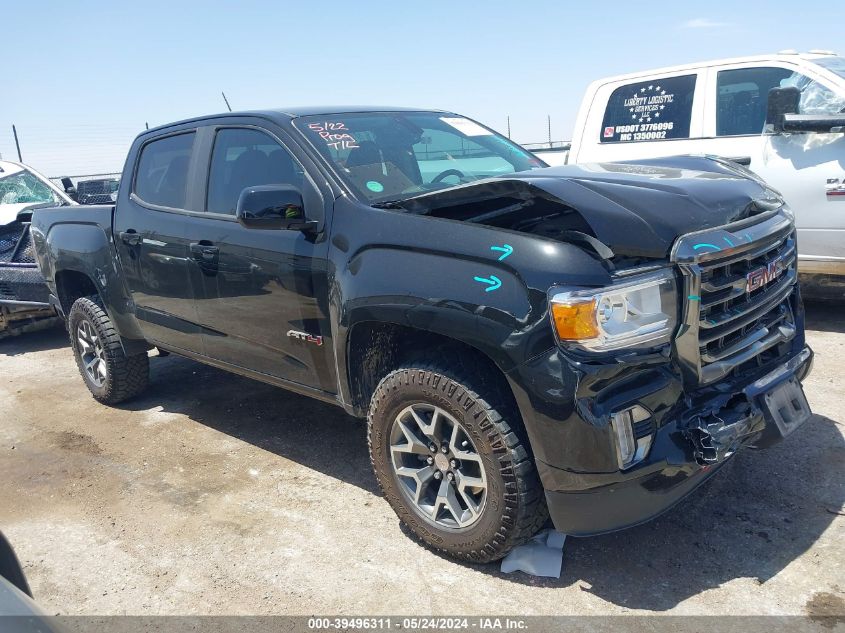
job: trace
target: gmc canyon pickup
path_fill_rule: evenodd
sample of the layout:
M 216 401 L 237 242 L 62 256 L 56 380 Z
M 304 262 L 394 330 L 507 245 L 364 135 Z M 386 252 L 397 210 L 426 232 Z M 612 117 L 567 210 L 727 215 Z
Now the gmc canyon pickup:
M 745 169 L 729 162 L 692 157 L 548 168 L 529 152 L 474 121 L 449 112 L 372 108 L 310 109 L 222 114 L 184 121 L 143 132 L 130 147 L 115 205 L 37 209 L 31 225 L 37 256 L 57 310 L 65 316 L 77 365 L 88 389 L 100 402 L 117 404 L 147 387 L 150 349 L 155 347 L 342 406 L 350 415 L 367 418 L 371 462 L 384 496 L 415 535 L 432 547 L 464 560 L 493 561 L 533 534 L 550 517 L 558 530 L 573 535 L 591 535 L 631 526 L 658 515 L 703 482 L 744 445 L 763 447 L 790 433 L 811 415 L 800 382 L 811 369 L 812 351 L 805 345 L 792 214 L 779 195 Z

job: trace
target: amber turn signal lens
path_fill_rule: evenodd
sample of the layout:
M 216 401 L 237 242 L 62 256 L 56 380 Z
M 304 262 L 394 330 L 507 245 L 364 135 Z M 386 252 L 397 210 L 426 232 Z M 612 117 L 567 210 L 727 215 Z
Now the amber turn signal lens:
M 596 302 L 593 300 L 580 303 L 568 304 L 551 303 L 552 316 L 558 337 L 562 340 L 579 340 L 595 338 L 599 333 L 598 325 L 596 319 Z

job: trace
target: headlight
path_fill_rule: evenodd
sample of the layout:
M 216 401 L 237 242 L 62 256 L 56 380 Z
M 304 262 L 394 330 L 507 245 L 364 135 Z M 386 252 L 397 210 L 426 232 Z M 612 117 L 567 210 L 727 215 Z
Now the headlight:
M 675 277 L 669 269 L 658 272 L 625 277 L 608 287 L 597 289 L 576 289 L 554 288 L 550 291 L 550 312 L 556 335 L 560 341 L 589 351 L 608 351 L 623 348 L 650 347 L 668 342 L 677 323 L 678 303 Z

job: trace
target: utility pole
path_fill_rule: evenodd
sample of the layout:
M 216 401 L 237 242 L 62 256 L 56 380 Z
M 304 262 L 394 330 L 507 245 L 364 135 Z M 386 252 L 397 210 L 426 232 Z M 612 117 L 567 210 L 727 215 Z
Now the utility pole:
M 508 114 L 507 119 L 507 136 L 510 140 L 511 136 L 511 133 L 510 118 Z
M 13 134 L 17 151 L 18 161 L 22 163 L 23 162 L 20 147 L 18 136 L 14 123 L 12 126 Z
M 221 90 L 221 94 L 225 102 L 229 112 L 232 112 L 232 109 L 224 92 L 222 91 Z
M 551 149 L 552 145 L 552 141 L 551 124 L 551 119 L 550 115 L 547 115 L 548 131 L 548 138 L 549 146 Z

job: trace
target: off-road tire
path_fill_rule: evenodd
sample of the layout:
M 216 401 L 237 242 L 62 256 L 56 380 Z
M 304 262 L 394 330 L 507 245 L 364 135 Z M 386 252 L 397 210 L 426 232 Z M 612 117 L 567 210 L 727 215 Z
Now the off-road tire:
M 368 440 L 371 463 L 382 492 L 400 519 L 420 541 L 437 551 L 463 561 L 483 563 L 499 559 L 535 534 L 549 517 L 544 494 L 516 412 L 503 401 L 494 407 L 472 389 L 468 375 L 473 375 L 476 383 L 490 391 L 490 400 L 498 397 L 480 377 L 478 372 L 462 375 L 436 363 L 417 362 L 393 371 L 381 380 L 372 397 L 368 417 Z M 460 529 L 442 528 L 423 518 L 421 511 L 403 493 L 393 468 L 390 452 L 390 433 L 394 420 L 404 408 L 416 403 L 426 403 L 443 409 L 460 423 L 471 438 L 484 465 L 487 477 L 487 501 L 477 522 Z
M 113 405 L 129 399 L 144 391 L 149 382 L 149 360 L 146 352 L 129 356 L 125 354 L 120 338 L 103 306 L 98 296 L 88 296 L 75 300 L 68 314 L 68 328 L 72 348 L 78 368 L 87 387 L 95 399 L 102 403 Z M 97 385 L 89 376 L 84 367 L 77 334 L 79 325 L 82 320 L 87 320 L 93 328 L 101 342 L 105 357 L 107 373 L 102 385 Z

